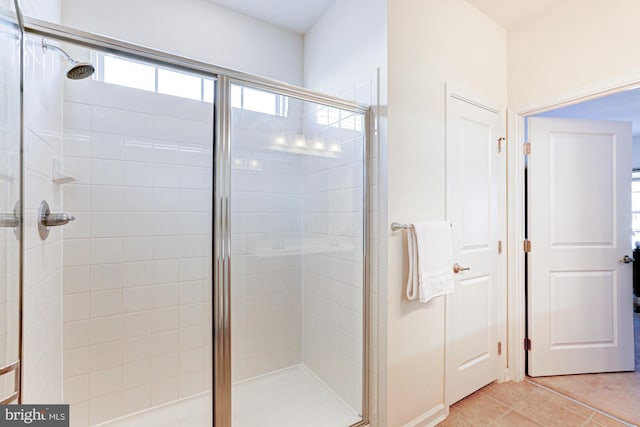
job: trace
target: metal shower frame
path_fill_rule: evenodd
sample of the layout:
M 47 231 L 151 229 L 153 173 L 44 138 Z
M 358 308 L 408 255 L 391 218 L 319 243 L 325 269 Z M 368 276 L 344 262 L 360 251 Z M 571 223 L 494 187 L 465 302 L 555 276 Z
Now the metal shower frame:
M 82 31 L 36 19 L 22 17 L 18 0 L 14 1 L 23 38 L 27 34 L 55 39 L 136 59 L 141 59 L 205 75 L 217 80 L 214 108 L 214 161 L 213 258 L 212 262 L 213 292 L 212 344 L 213 348 L 213 422 L 215 427 L 231 427 L 231 337 L 230 296 L 231 230 L 230 226 L 231 162 L 231 114 L 230 91 L 231 84 L 239 84 L 310 102 L 365 115 L 365 123 L 363 163 L 363 301 L 362 420 L 350 427 L 360 427 L 369 424 L 370 404 L 370 292 L 370 192 L 369 161 L 370 145 L 373 140 L 373 113 L 371 107 L 278 81 L 184 57 L 166 52 Z M 20 330 L 20 361 L 22 358 L 22 330 Z M 20 305 L 20 327 L 22 327 L 22 299 Z M 21 112 L 21 122 L 25 113 Z M 19 283 L 22 289 L 22 276 Z

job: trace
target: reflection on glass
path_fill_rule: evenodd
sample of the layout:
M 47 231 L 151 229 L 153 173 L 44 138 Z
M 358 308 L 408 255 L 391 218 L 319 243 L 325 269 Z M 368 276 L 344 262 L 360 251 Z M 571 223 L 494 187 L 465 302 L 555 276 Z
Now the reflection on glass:
M 19 45 L 20 36 L 13 13 L 3 9 L 0 15 L 0 196 L 0 368 L 8 366 L 17 361 L 19 356 L 19 277 L 20 247 L 19 243 L 20 177 L 20 58 Z M 4 400 L 17 393 L 16 370 L 0 376 L 0 400 Z
M 246 427 L 258 425 L 344 427 L 361 420 L 362 403 L 363 219 L 363 167 L 364 141 L 361 115 L 286 97 L 288 115 L 283 117 L 266 110 L 233 108 L 231 137 L 232 157 L 231 227 L 232 233 L 232 335 L 233 427 Z M 336 118 L 337 122 L 319 121 L 316 113 L 322 110 Z M 232 85 L 232 95 L 251 94 L 253 90 Z M 282 96 L 267 93 L 255 101 L 271 105 L 271 99 Z

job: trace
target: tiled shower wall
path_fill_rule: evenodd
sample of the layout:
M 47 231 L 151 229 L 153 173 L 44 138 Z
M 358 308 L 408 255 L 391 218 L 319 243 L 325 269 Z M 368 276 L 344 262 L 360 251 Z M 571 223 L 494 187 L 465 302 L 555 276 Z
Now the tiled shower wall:
M 289 99 L 289 115 L 285 118 L 234 109 L 232 124 L 232 247 L 232 318 L 233 382 L 240 381 L 302 363 L 353 408 L 361 408 L 362 371 L 363 237 L 363 184 L 362 129 L 355 130 L 316 124 L 316 105 Z M 285 136 L 290 144 L 303 129 L 309 146 L 322 137 L 326 147 L 339 143 L 343 152 L 326 156 L 286 153 L 273 150 L 274 141 Z M 342 116 L 347 122 L 355 118 Z
M 302 345 L 302 208 L 303 188 L 301 155 L 268 150 L 276 137 L 286 134 L 290 136 L 301 131 L 300 102 L 291 101 L 287 118 L 262 114 L 234 108 L 232 120 L 232 174 L 231 217 L 232 237 L 232 333 L 233 381 L 236 382 L 301 363 Z
M 64 173 L 74 176 L 78 181 L 64 185 L 64 208 L 77 218 L 64 229 L 64 399 L 72 405 L 73 425 L 77 427 L 100 422 L 211 389 L 211 261 L 213 109 L 211 104 L 88 80 L 66 82 L 64 109 Z
M 52 182 L 52 159 L 62 159 L 62 120 L 63 66 L 60 56 L 42 53 L 39 38 L 27 37 L 25 41 L 24 121 L 24 245 L 23 310 L 23 402 L 28 403 L 63 403 L 62 386 L 62 255 L 62 229 L 54 228 L 45 242 L 39 238 L 36 217 L 41 200 L 47 200 L 53 212 L 62 210 L 62 190 L 60 186 Z
M 362 355 L 363 335 L 362 331 L 363 299 L 363 142 L 364 120 L 360 121 L 362 129 L 348 129 L 340 128 L 341 123 L 353 123 L 354 115 L 343 115 L 341 120 L 321 130 L 321 137 L 328 143 L 339 143 L 343 151 L 335 158 L 306 156 L 303 165 L 304 188 L 303 220 L 304 234 L 303 283 L 304 331 L 303 361 L 317 376 L 354 409 L 362 409 Z M 306 127 L 319 126 L 315 124 Z

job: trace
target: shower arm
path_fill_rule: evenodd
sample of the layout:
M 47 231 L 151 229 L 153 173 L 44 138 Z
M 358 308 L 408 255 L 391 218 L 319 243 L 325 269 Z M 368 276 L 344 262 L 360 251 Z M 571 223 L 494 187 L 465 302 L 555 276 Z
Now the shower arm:
M 45 52 L 49 49 L 56 51 L 63 55 L 69 64 L 75 64 L 76 62 L 74 59 L 61 48 L 57 46 L 49 44 L 47 42 L 44 38 L 42 41 L 42 46 L 43 52 Z

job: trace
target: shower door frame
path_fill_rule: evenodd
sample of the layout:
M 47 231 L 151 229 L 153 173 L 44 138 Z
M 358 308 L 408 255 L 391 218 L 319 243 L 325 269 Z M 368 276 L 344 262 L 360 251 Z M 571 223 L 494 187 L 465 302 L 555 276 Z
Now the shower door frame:
M 230 203 L 231 185 L 231 109 L 230 88 L 233 83 L 363 115 L 365 127 L 363 134 L 364 143 L 363 150 L 363 259 L 362 396 L 361 421 L 348 427 L 366 426 L 369 422 L 370 404 L 370 269 L 370 197 L 369 156 L 374 126 L 373 113 L 370 106 L 331 96 L 271 79 L 223 67 L 107 37 L 24 16 L 24 34 L 53 38 L 127 57 L 140 59 L 202 74 L 215 79 L 214 128 L 213 214 L 212 304 L 213 386 L 213 425 L 217 427 L 231 427 L 231 358 L 230 275 L 231 253 Z M 20 324 L 22 325 L 22 306 Z

